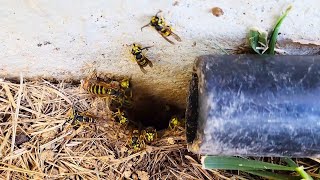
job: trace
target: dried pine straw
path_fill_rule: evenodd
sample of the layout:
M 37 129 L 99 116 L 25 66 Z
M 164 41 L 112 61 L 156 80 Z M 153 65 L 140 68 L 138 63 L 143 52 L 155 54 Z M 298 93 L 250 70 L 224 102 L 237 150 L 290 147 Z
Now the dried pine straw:
M 142 180 L 147 179 L 247 179 L 252 177 L 245 173 L 209 170 L 203 170 L 199 163 L 200 157 L 189 153 L 186 148 L 184 129 L 173 131 L 166 130 L 160 138 L 140 152 L 135 153 L 127 146 L 129 130 L 120 127 L 118 123 L 112 121 L 103 101 L 81 91 L 78 85 L 61 82 L 57 84 L 53 84 L 44 80 L 38 81 L 23 82 L 22 76 L 19 84 L 0 80 L 0 179 L 122 179 L 137 176 Z M 79 110 L 92 112 L 102 118 L 95 124 L 81 126 L 77 130 L 68 123 L 64 124 L 68 117 L 67 112 L 74 104 Z M 315 174 L 318 167 L 312 166 L 313 171 Z M 319 160 L 314 158 L 314 162 Z

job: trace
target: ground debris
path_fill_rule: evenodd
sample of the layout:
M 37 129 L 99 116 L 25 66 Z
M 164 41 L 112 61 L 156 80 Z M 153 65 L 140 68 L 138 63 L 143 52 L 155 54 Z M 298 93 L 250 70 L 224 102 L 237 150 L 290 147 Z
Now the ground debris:
M 95 107 L 100 108 L 97 113 L 105 112 L 104 116 L 108 114 L 108 109 L 103 102 L 81 91 L 78 84 L 72 83 L 41 81 L 27 81 L 23 83 L 18 119 L 16 119 L 16 128 L 19 132 L 12 132 L 13 122 L 20 84 L 4 80 L 0 84 L 0 108 L 2 117 L 6 117 L 4 121 L 0 121 L 0 179 L 24 179 L 98 179 L 116 179 L 130 177 L 133 173 L 140 179 L 176 179 L 177 175 L 183 178 L 190 178 L 197 179 L 199 171 L 194 170 L 202 167 L 182 166 L 181 163 L 189 161 L 181 154 L 193 155 L 186 150 L 186 146 L 183 128 L 177 132 L 165 132 L 163 136 L 139 152 L 134 152 L 127 146 L 128 138 L 128 130 L 122 128 L 110 118 L 101 118 L 97 123 L 79 127 L 74 127 L 67 121 L 70 108 L 75 107 L 80 111 L 94 111 Z M 15 147 L 11 150 L 12 137 L 15 133 Z M 174 143 L 167 142 L 167 138 L 172 139 Z M 214 177 L 212 173 L 205 171 L 210 174 Z

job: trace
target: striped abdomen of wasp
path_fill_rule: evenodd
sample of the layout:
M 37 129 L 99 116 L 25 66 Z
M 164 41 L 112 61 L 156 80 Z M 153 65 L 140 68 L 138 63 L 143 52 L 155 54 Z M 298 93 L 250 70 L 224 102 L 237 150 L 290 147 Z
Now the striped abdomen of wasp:
M 139 151 L 145 147 L 145 144 L 143 138 L 142 138 L 140 133 L 138 129 L 134 129 L 131 134 L 129 142 L 129 145 L 135 152 Z
M 119 82 L 115 81 L 111 81 L 110 83 L 102 82 L 103 81 L 87 80 L 86 79 L 82 81 L 82 85 L 83 89 L 84 89 L 90 93 L 93 94 L 100 96 L 109 96 L 116 95 L 118 92 L 120 88 Z
M 180 37 L 172 31 L 172 27 L 166 24 L 166 23 L 163 17 L 160 16 L 159 18 L 158 14 L 162 11 L 161 10 L 157 12 L 156 15 L 152 16 L 152 17 L 149 23 L 141 28 L 141 32 L 142 30 L 142 29 L 148 26 L 150 26 L 154 27 L 157 32 L 166 40 L 170 43 L 173 44 L 174 44 L 174 42 L 167 38 L 170 36 L 171 36 L 179 42 L 181 42 L 182 41 Z
M 80 124 L 84 122 L 87 123 L 95 123 L 96 121 L 96 120 L 94 116 L 87 113 L 80 112 L 74 109 L 73 109 L 71 114 L 69 118 L 69 120 L 71 120 L 73 125 L 78 124 Z
M 151 127 L 148 127 L 142 131 L 142 136 L 146 142 L 146 143 L 150 143 L 156 140 L 157 138 L 157 132 L 155 128 Z
M 129 123 L 128 116 L 127 112 L 125 110 L 121 110 L 119 107 L 116 112 L 113 113 L 113 117 L 115 121 L 119 122 L 122 126 L 126 126 Z
M 143 73 L 147 73 L 145 69 L 143 68 L 149 65 L 151 67 L 153 67 L 153 65 L 151 61 L 144 55 L 143 50 L 146 50 L 152 46 L 142 48 L 142 46 L 138 44 L 134 43 L 133 43 L 131 51 L 131 53 L 134 57 L 135 61 L 136 61 L 140 68 Z

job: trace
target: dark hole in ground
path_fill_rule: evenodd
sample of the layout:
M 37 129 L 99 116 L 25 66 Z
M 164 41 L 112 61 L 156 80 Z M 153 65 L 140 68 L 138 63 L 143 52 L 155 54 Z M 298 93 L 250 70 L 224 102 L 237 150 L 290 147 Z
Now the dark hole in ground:
M 169 122 L 172 116 L 173 116 L 183 117 L 184 113 L 184 110 L 177 107 L 177 106 L 170 104 L 167 103 L 163 100 L 161 98 L 150 95 L 145 95 L 135 99 L 134 103 L 134 107 L 132 111 L 133 117 L 132 117 L 134 122 L 143 126 L 144 127 L 152 126 L 158 130 L 162 130 L 168 128 Z

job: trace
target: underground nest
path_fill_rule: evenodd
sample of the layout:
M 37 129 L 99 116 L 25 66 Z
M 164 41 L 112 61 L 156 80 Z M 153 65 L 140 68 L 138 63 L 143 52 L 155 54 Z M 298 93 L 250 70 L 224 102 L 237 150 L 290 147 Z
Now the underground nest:
M 0 81 L 0 179 L 122 179 L 214 179 L 238 176 L 223 171 L 203 170 L 200 164 L 200 157 L 190 154 L 186 148 L 185 129 L 167 130 L 162 131 L 163 135 L 150 145 L 138 152 L 133 152 L 128 145 L 129 135 L 129 129 L 122 127 L 111 119 L 107 108 L 101 100 L 81 90 L 78 84 L 61 82 L 54 83 L 43 80 L 23 82 L 22 77 L 19 84 L 3 80 Z M 98 122 L 75 128 L 67 122 L 69 109 L 74 106 L 81 111 L 89 111 L 95 113 L 104 112 Z

